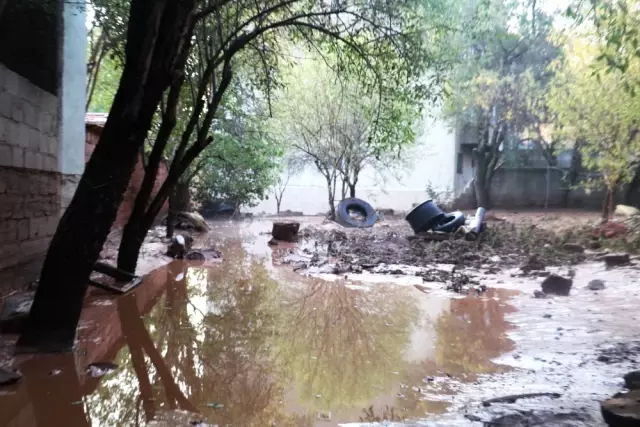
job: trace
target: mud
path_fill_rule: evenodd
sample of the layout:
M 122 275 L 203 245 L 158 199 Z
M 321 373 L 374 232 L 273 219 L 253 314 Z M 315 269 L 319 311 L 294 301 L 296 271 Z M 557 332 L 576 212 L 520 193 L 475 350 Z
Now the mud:
M 117 298 L 96 291 L 88 296 L 79 330 L 78 350 L 73 355 L 23 356 L 4 360 L 0 365 L 19 369 L 24 377 L 15 385 L 0 389 L 0 425 L 50 425 L 51 419 L 64 419 L 67 426 L 105 425 L 208 426 L 371 426 L 381 422 L 401 426 L 604 426 L 598 403 L 624 388 L 623 376 L 640 363 L 640 337 L 637 331 L 640 271 L 632 264 L 608 271 L 602 261 L 572 266 L 574 284 L 569 297 L 533 298 L 533 291 L 540 288 L 541 278 L 520 274 L 521 251 L 503 265 L 484 257 L 472 278 L 481 291 L 463 295 L 445 290 L 447 274 L 467 273 L 452 264 L 400 266 L 393 263 L 376 265 L 359 273 L 317 273 L 320 277 L 299 275 L 283 260 L 294 255 L 306 260 L 313 255 L 313 245 L 268 247 L 269 222 L 213 223 L 211 233 L 196 240 L 196 246 L 219 248 L 225 261 L 201 264 L 180 260 L 152 271 L 132 294 Z M 94 379 L 86 368 L 96 362 L 109 363 L 113 369 Z M 606 281 L 606 288 L 596 292 L 586 288 L 590 280 Z M 424 281 L 425 267 L 445 272 Z M 484 262 L 498 264 L 501 269 L 487 274 Z M 481 255 L 509 259 L 507 251 Z M 500 402 L 502 397 L 525 394 L 529 397 Z M 3 336 L 6 349 L 16 337 Z M 556 274 L 565 266 L 549 267 Z M 487 407 L 482 403 L 497 398 Z

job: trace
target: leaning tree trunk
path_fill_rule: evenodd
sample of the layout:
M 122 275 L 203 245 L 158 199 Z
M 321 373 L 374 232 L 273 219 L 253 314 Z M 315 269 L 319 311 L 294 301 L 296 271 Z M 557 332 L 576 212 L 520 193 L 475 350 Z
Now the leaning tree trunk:
M 578 182 L 578 176 L 582 161 L 580 149 L 582 145 L 582 141 L 578 140 L 574 145 L 572 152 L 570 169 L 567 176 L 568 183 L 568 187 L 564 191 L 563 197 L 562 204 L 564 208 L 569 208 L 570 196 L 571 192 Z
M 20 351 L 68 351 L 72 349 L 90 275 L 117 214 L 138 157 L 139 149 L 146 137 L 154 115 L 165 90 L 182 70 L 185 62 L 176 60 L 189 45 L 185 33 L 191 27 L 196 0 L 177 2 L 166 0 L 132 0 L 131 5 L 123 74 L 111 110 L 100 139 L 81 179 L 71 203 L 61 219 L 46 256 L 38 287 L 28 320 L 17 344 Z
M 331 176 L 326 176 L 328 192 L 329 213 L 329 217 L 333 222 L 336 218 L 335 203 L 335 186 L 334 184 L 335 178 L 332 179 Z
M 174 188 L 169 199 L 169 210 L 167 218 L 166 233 L 166 238 L 172 238 L 174 234 L 177 215 L 180 212 L 190 212 L 192 208 L 190 196 L 189 186 L 188 182 L 179 181 Z

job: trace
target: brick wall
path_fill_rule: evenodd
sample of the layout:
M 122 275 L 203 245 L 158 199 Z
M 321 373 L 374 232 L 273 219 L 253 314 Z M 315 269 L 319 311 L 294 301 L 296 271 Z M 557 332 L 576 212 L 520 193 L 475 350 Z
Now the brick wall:
M 0 64 L 0 242 L 0 269 L 35 259 L 43 254 L 54 232 L 60 213 L 60 175 L 58 171 L 58 137 L 59 105 L 58 98 Z
M 122 204 L 120 206 L 114 227 L 123 227 L 130 215 L 138 193 L 144 178 L 144 167 L 142 162 L 142 158 L 139 158 L 135 168 L 128 188 L 124 196 Z M 86 132 L 85 161 L 88 161 L 95 148 L 95 146 L 98 142 L 102 127 L 95 125 L 87 125 Z M 154 185 L 153 195 L 155 195 L 166 178 L 168 174 L 168 170 L 165 162 L 162 162 Z M 168 211 L 168 203 L 165 203 L 159 216 L 161 216 Z

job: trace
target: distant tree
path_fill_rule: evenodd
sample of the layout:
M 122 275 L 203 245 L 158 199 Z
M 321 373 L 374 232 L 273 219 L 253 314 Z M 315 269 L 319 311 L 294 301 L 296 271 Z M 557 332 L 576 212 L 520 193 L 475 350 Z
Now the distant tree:
M 632 181 L 636 174 L 640 160 L 640 97 L 634 95 L 627 89 L 640 71 L 640 58 L 633 58 L 629 64 L 626 72 L 619 70 L 612 70 L 608 73 L 594 75 L 592 71 L 595 64 L 599 59 L 600 47 L 589 34 L 581 35 L 577 34 L 567 40 L 565 60 L 559 67 L 550 94 L 550 106 L 557 115 L 558 133 L 565 139 L 580 142 L 579 149 L 584 166 L 591 170 L 599 172 L 601 176 L 586 183 L 587 186 L 604 186 L 606 190 L 606 198 L 603 204 L 603 218 L 607 219 L 611 213 L 616 191 L 619 187 Z
M 502 164 L 505 147 L 518 147 L 524 141 L 531 141 L 543 147 L 549 158 L 550 150 L 541 136 L 541 126 L 550 122 L 545 94 L 551 74 L 548 67 L 561 51 L 549 40 L 552 28 L 550 18 L 538 9 L 535 0 L 523 4 L 499 0 L 490 0 L 466 12 L 472 18 L 467 30 L 459 33 L 454 45 L 459 53 L 459 64 L 455 67 L 450 79 L 450 95 L 445 106 L 445 115 L 455 127 L 468 127 L 474 131 L 475 146 L 473 153 L 476 166 L 473 180 L 477 206 L 490 207 L 489 191 L 494 173 Z
M 292 177 L 301 172 L 305 168 L 304 159 L 300 159 L 300 158 L 292 153 L 290 153 L 279 160 L 277 172 L 278 172 L 272 187 L 271 191 L 276 201 L 276 209 L 277 213 L 281 213 L 281 207 L 284 194 Z
M 390 169 L 404 147 L 412 143 L 415 138 L 415 125 L 421 111 L 421 105 L 415 100 L 403 98 L 392 90 L 377 97 L 368 96 L 356 82 L 338 76 L 319 59 L 306 59 L 293 69 L 288 79 L 290 81 L 274 108 L 274 126 L 283 140 L 289 141 L 291 147 L 306 164 L 311 165 L 324 177 L 327 187 L 330 217 L 335 219 L 335 204 L 339 181 L 343 184 L 342 196 L 354 197 L 361 172 L 367 167 L 371 167 L 381 174 Z

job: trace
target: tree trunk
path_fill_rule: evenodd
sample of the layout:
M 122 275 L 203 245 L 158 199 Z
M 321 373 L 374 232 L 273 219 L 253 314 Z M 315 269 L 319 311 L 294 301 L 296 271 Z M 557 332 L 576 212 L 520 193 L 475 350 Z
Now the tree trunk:
M 185 37 L 185 32 L 192 28 L 195 0 L 172 2 L 168 0 L 132 0 L 131 5 L 123 74 L 111 110 L 100 139 L 81 179 L 71 203 L 61 219 L 48 251 L 29 318 L 17 345 L 20 351 L 70 351 L 73 346 L 89 277 L 113 223 L 138 158 L 139 148 L 144 142 L 161 97 L 176 75 L 184 70 L 184 62 L 176 59 L 188 45 L 191 37 Z
M 189 184 L 188 182 L 179 181 L 174 188 L 169 198 L 169 210 L 167 218 L 166 235 L 167 238 L 172 238 L 174 233 L 176 219 L 178 212 L 190 212 L 192 208 L 190 197 Z
M 168 209 L 168 213 L 166 221 L 166 237 L 171 238 L 174 236 L 177 214 L 175 206 L 175 198 L 173 195 L 169 197 Z
M 576 185 L 578 181 L 578 176 L 581 165 L 581 154 L 580 149 L 582 145 L 582 141 L 578 140 L 574 145 L 572 152 L 571 162 L 570 169 L 567 176 L 568 182 L 568 187 L 564 191 L 562 204 L 564 208 L 569 208 L 569 203 L 570 193 Z
M 355 182 L 354 184 L 349 183 L 349 192 L 350 198 L 355 198 L 356 196 L 356 186 Z
M 335 186 L 334 184 L 335 178 L 332 179 L 330 175 L 326 177 L 327 183 L 328 193 L 329 213 L 329 217 L 332 221 L 336 219 L 335 202 Z
M 487 182 L 488 170 L 488 159 L 479 149 L 475 149 L 473 153 L 476 163 L 476 167 L 474 175 L 474 186 L 476 202 L 476 207 L 482 207 L 486 209 L 490 208 L 489 192 L 490 182 Z
M 282 197 L 278 197 L 276 194 L 276 201 L 277 213 L 280 213 L 281 211 L 281 205 Z

